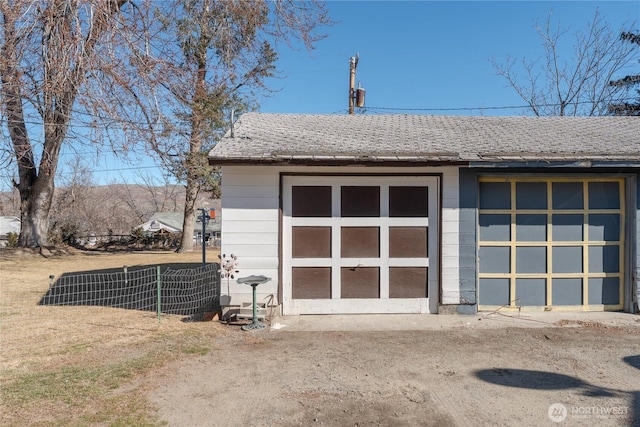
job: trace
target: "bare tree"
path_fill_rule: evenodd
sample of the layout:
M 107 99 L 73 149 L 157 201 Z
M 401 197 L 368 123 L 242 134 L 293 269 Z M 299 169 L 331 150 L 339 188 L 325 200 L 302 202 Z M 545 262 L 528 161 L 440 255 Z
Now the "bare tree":
M 609 112 L 615 115 L 640 116 L 640 89 L 636 88 L 640 85 L 640 74 L 629 74 L 622 78 L 610 82 L 610 85 L 630 91 L 635 87 L 635 101 L 627 100 L 617 103 L 613 103 L 609 105 Z M 633 33 L 631 32 L 623 32 L 620 36 L 620 41 L 635 44 L 637 48 L 640 47 L 640 32 Z
M 91 233 L 95 231 L 95 212 L 87 211 L 95 205 L 91 201 L 94 184 L 93 174 L 88 166 L 84 164 L 80 156 L 76 156 L 66 163 L 70 173 L 61 177 L 61 184 L 55 189 L 49 223 L 48 238 L 50 242 L 59 242 Z
M 135 217 L 139 223 L 145 222 L 154 212 L 177 212 L 184 209 L 184 188 L 180 185 L 172 184 L 165 174 L 160 177 L 147 173 L 140 172 L 136 175 L 142 184 L 129 184 L 121 186 L 121 193 L 120 198 L 128 207 L 131 215 Z
M 61 147 L 68 139 L 69 127 L 80 92 L 85 85 L 87 77 L 97 65 L 96 52 L 100 43 L 109 43 L 108 37 L 119 23 L 116 19 L 127 0 L 82 1 L 70 0 L 32 1 L 22 0 L 5 0 L 0 3 L 2 30 L 0 37 L 0 69 L 2 88 L 0 100 L 3 113 L 3 141 L 10 142 L 10 149 L 18 171 L 18 181 L 13 181 L 21 196 L 21 230 L 18 245 L 34 247 L 48 245 L 49 216 L 54 193 L 54 183 Z M 88 96 L 83 94 L 83 100 L 89 100 Z
M 91 219 L 90 223 L 92 227 L 90 232 L 99 235 L 126 235 L 130 234 L 132 229 L 141 223 L 131 213 L 127 204 L 122 201 L 121 196 L 121 187 L 117 185 L 94 186 L 87 202 L 87 216 Z
M 228 126 L 228 111 L 239 108 L 245 111 L 256 108 L 256 92 L 269 93 L 264 80 L 275 73 L 277 56 L 274 42 L 298 43 L 311 50 L 316 42 L 325 36 L 318 31 L 322 26 L 331 24 L 323 2 L 316 0 L 301 2 L 286 0 L 269 1 L 265 0 L 220 1 L 210 0 L 174 0 L 170 2 L 150 3 L 144 14 L 155 19 L 143 20 L 147 23 L 133 43 L 137 43 L 135 54 L 130 62 L 133 70 L 129 78 L 105 74 L 102 79 L 111 81 L 116 90 L 112 91 L 120 102 L 105 103 L 111 107 L 110 116 L 126 117 L 128 128 L 137 132 L 138 138 L 146 140 L 167 169 L 187 187 L 184 208 L 183 238 L 179 251 L 192 250 L 196 202 L 199 191 L 203 188 L 216 191 L 215 172 L 207 163 L 207 152 Z M 123 93 L 127 94 L 127 104 L 122 103 Z
M 573 40 L 567 40 L 573 44 L 572 58 L 565 57 L 567 49 L 563 44 L 570 30 L 552 22 L 551 12 L 542 26 L 536 25 L 535 28 L 542 41 L 544 52 L 542 58 L 534 59 L 508 57 L 505 64 L 492 60 L 498 75 L 504 77 L 508 83 L 526 103 L 530 111 L 537 116 L 562 116 L 569 115 L 590 116 L 607 114 L 609 104 L 616 103 L 625 95 L 618 87 L 609 84 L 620 71 L 634 60 L 634 51 L 631 46 L 620 43 L 618 37 L 619 31 L 613 31 L 597 10 L 593 19 L 584 30 L 575 32 Z
M 215 188 L 214 174 L 208 165 L 206 153 L 226 126 L 226 112 L 233 108 L 253 109 L 256 92 L 269 91 L 263 81 L 275 72 L 276 53 L 274 46 L 278 42 L 299 43 L 310 50 L 323 36 L 316 31 L 329 22 L 323 1 L 296 2 L 289 0 L 174 0 L 166 2 L 147 0 L 5 0 L 0 3 L 0 12 L 3 26 L 0 38 L 1 107 L 6 119 L 3 123 L 3 141 L 10 145 L 11 158 L 18 171 L 15 185 L 20 194 L 22 227 L 19 244 L 23 246 L 42 246 L 48 243 L 47 232 L 54 191 L 54 181 L 62 143 L 75 144 L 90 141 L 98 145 L 115 141 L 124 152 L 134 149 L 138 140 L 146 141 L 168 169 L 186 185 L 184 237 L 180 250 L 191 250 L 195 203 L 201 187 Z
M 18 192 L 15 188 L 10 187 L 11 190 L 0 193 L 0 215 L 5 216 L 19 216 L 20 208 L 20 198 Z
M 141 223 L 131 212 L 128 205 L 123 202 L 120 192 L 122 187 L 117 185 L 96 185 L 92 171 L 81 156 L 77 156 L 67 162 L 66 173 L 59 176 L 59 181 L 54 195 L 50 217 L 49 240 L 54 243 L 62 242 L 67 243 L 73 243 L 75 239 L 92 235 L 129 234 L 133 227 Z

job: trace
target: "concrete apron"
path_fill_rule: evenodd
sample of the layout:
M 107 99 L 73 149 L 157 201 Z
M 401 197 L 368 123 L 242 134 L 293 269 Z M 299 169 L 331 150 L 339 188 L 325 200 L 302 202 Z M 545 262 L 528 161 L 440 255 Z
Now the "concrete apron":
M 489 312 L 472 315 L 394 314 L 360 315 L 311 315 L 289 316 L 274 315 L 267 330 L 298 331 L 384 331 L 435 330 L 451 328 L 500 328 L 511 327 L 526 328 L 600 326 L 617 327 L 615 326 L 637 327 L 640 334 L 640 315 L 617 312 Z

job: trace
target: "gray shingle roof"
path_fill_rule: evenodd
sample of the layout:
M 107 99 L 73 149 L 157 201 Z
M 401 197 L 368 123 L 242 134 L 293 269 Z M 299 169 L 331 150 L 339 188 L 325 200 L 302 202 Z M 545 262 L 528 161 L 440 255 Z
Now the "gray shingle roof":
M 582 161 L 640 163 L 640 119 L 636 117 L 490 117 L 468 116 L 388 115 L 321 115 L 248 113 L 241 116 L 234 125 L 234 137 L 229 131 L 209 153 L 211 164 L 248 163 L 291 163 L 314 164 L 385 162 L 465 163 L 469 162 Z
M 149 222 L 157 221 L 175 229 L 182 230 L 183 224 L 184 214 L 181 212 L 155 212 L 148 221 Z
M 156 221 L 178 230 L 183 230 L 183 222 L 184 216 L 183 212 L 156 212 L 142 225 Z M 218 212 L 216 221 L 208 221 L 206 225 L 206 231 L 220 231 L 221 227 L 219 214 L 220 210 L 216 210 Z M 195 231 L 201 231 L 202 227 L 202 224 L 198 218 L 200 212 L 196 211 Z

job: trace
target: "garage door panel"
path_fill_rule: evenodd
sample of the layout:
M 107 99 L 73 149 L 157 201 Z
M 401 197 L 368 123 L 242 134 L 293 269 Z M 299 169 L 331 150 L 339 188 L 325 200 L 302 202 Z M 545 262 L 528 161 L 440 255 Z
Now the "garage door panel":
M 376 258 L 380 256 L 380 231 L 379 227 L 341 227 L 341 258 Z
M 516 280 L 516 288 L 515 297 L 517 304 L 525 306 L 546 306 L 546 279 L 538 278 L 520 278 Z
M 620 304 L 620 287 L 619 278 L 615 277 L 606 277 L 602 278 L 593 278 L 589 279 L 588 303 L 591 305 L 603 304 L 604 305 L 616 305 Z
M 428 258 L 428 227 L 389 227 L 389 256 L 392 258 Z
M 294 186 L 292 189 L 292 217 L 331 217 L 332 209 L 331 186 Z
M 590 182 L 588 185 L 589 189 L 588 193 L 589 197 L 589 204 L 588 202 L 589 209 L 620 209 L 620 187 L 618 183 L 614 182 Z
M 589 214 L 589 241 L 618 241 L 620 238 L 620 215 L 616 214 Z
M 380 273 L 379 268 L 371 267 L 341 267 L 341 298 L 380 298 Z
M 552 237 L 555 242 L 565 241 L 583 241 L 583 233 L 584 215 L 580 214 L 552 214 Z
M 479 248 L 479 271 L 482 273 L 510 273 L 510 253 L 511 249 L 508 247 L 500 247 L 484 246 Z
M 521 246 L 516 248 L 516 274 L 547 273 L 547 255 L 546 257 L 547 247 Z
M 547 204 L 548 200 L 547 193 L 547 182 L 516 182 L 516 209 L 523 210 L 546 210 L 548 205 Z
M 481 278 L 479 281 L 479 304 L 486 306 L 502 306 L 509 305 L 511 300 L 510 295 L 510 279 L 506 278 Z
M 405 186 L 401 187 L 391 186 L 389 189 L 389 217 L 428 217 L 428 187 L 414 186 Z
M 420 267 L 391 267 L 389 270 L 389 298 L 428 298 L 428 269 Z
M 480 239 L 484 241 L 509 241 L 511 238 L 511 215 L 507 214 L 481 214 L 479 217 Z
M 331 298 L 331 268 L 327 267 L 294 267 L 292 270 L 292 297 L 295 299 L 327 299 Z
M 580 278 L 553 278 L 552 295 L 552 302 L 554 306 L 578 306 L 583 304 L 583 280 Z
M 331 227 L 292 227 L 292 258 L 331 258 Z
M 516 214 L 516 239 L 519 241 L 529 241 L 536 242 L 545 241 L 547 237 L 547 216 L 538 214 Z
M 552 273 L 583 273 L 583 246 L 559 246 L 552 248 Z
M 511 184 L 508 182 L 480 182 L 480 194 L 479 199 L 480 209 L 484 209 L 491 210 L 500 209 L 502 210 L 511 208 Z
M 584 207 L 584 197 L 583 192 L 584 184 L 581 182 L 552 182 L 552 208 L 556 210 L 562 209 L 563 210 L 582 210 Z
M 620 250 L 618 245 L 611 245 L 607 246 L 593 246 L 589 247 L 589 273 L 598 273 L 602 272 L 607 273 L 616 273 L 620 271 Z
M 380 186 L 341 186 L 341 217 L 380 217 Z
M 481 309 L 499 306 L 508 298 L 510 308 L 555 306 L 613 310 L 623 308 L 625 210 L 624 179 L 612 177 L 524 177 L 481 177 L 479 182 L 478 265 L 479 287 L 478 296 Z

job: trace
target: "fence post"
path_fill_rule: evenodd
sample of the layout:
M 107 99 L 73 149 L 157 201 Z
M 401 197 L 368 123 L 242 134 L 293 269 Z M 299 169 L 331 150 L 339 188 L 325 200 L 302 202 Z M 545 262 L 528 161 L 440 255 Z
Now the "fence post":
M 161 315 L 161 278 L 160 267 L 158 264 L 157 269 L 157 309 L 158 323 L 160 323 Z

